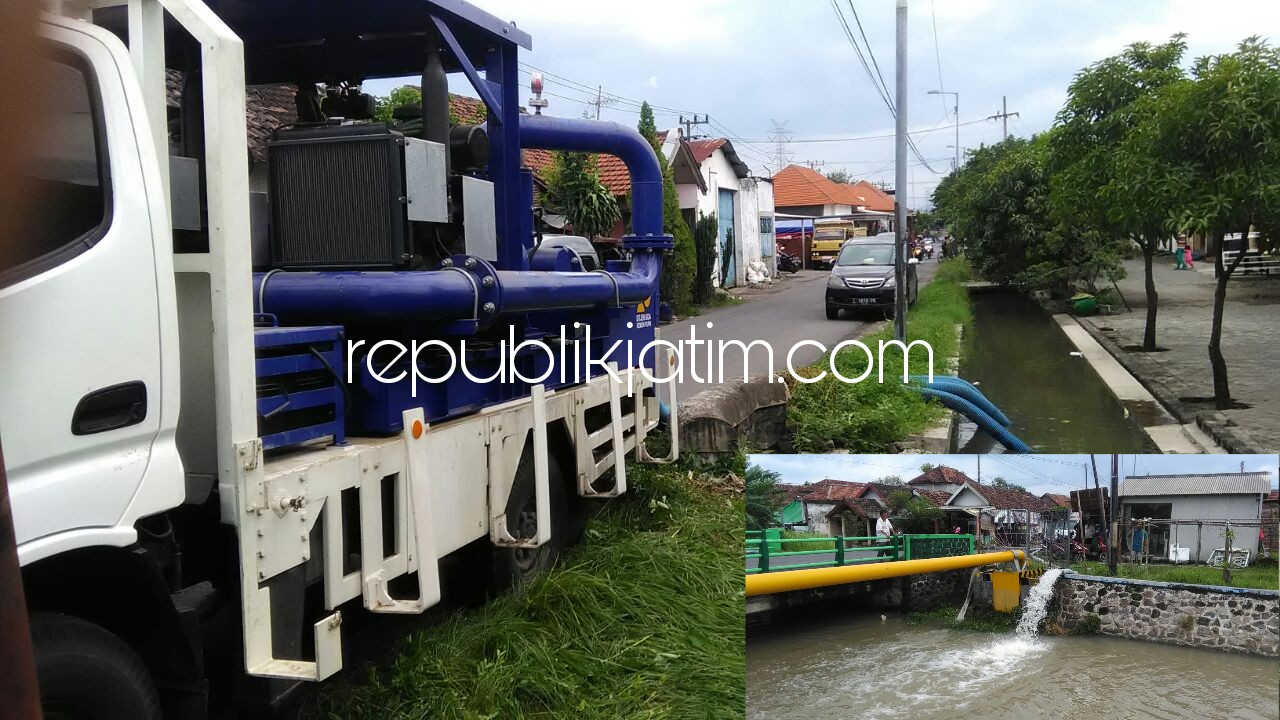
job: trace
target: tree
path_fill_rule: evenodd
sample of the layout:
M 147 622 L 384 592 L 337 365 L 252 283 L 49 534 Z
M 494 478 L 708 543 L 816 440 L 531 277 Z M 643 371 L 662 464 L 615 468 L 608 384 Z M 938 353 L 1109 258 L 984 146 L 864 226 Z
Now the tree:
M 852 184 L 856 181 L 851 174 L 846 170 L 842 169 L 836 169 L 827 172 L 825 177 L 834 182 L 844 184 Z
M 715 213 L 701 214 L 692 231 L 696 257 L 696 272 L 693 293 L 693 302 L 701 306 L 710 302 L 714 294 L 713 274 L 716 256 L 716 246 L 718 235 L 718 223 Z
M 880 477 L 876 482 L 880 484 L 894 486 L 904 486 L 904 482 L 901 476 L 895 475 Z
M 609 234 L 621 216 L 616 199 L 600 180 L 596 167 L 595 157 L 584 153 L 558 152 L 555 157 L 555 163 L 547 179 L 547 204 L 564 214 L 576 232 L 589 238 Z
M 422 94 L 419 87 L 411 85 L 404 85 L 394 89 L 386 96 L 376 98 L 375 113 L 375 118 L 382 121 L 387 122 L 392 121 L 394 109 L 401 107 L 420 107 L 422 102 Z
M 1011 138 L 995 145 L 981 147 L 969 153 L 968 161 L 941 181 L 933 196 L 936 215 L 947 224 L 953 233 L 967 243 L 969 258 L 975 270 L 986 279 L 1003 284 L 1034 285 L 1043 281 L 1041 267 L 1060 267 L 1068 262 L 1069 253 L 1063 253 L 1060 245 L 1047 242 L 1046 238 L 1052 234 L 1052 224 L 1047 212 L 1048 179 L 1046 166 L 1047 137 L 1042 135 L 1031 139 Z
M 757 465 L 749 463 L 745 472 L 746 520 L 748 530 L 758 530 L 779 525 L 777 514 L 782 507 L 785 496 L 777 485 L 780 476 L 777 472 L 764 469 Z
M 1214 295 L 1212 324 L 1208 350 L 1213 379 L 1215 404 L 1220 410 L 1232 406 L 1226 361 L 1220 346 L 1228 282 L 1245 254 L 1250 230 L 1257 229 L 1263 253 L 1277 247 L 1280 240 L 1280 50 L 1254 36 L 1240 43 L 1235 53 L 1199 58 L 1193 66 L 1192 80 L 1169 88 L 1158 107 L 1160 116 L 1146 118 L 1142 129 L 1151 142 L 1153 164 L 1175 168 L 1183 191 L 1177 194 L 1180 209 L 1170 215 L 1170 223 L 1188 231 L 1201 233 L 1210 238 L 1217 278 Z M 1228 266 L 1223 259 L 1224 235 L 1238 232 L 1242 250 Z
M 925 474 L 940 466 L 932 463 L 925 462 L 920 467 L 920 473 Z
M 692 234 L 680 210 L 679 201 L 672 170 L 657 141 L 657 129 L 652 110 L 646 101 L 641 105 L 640 118 L 637 129 L 654 147 L 663 175 L 663 217 L 664 231 L 672 235 L 674 243 L 673 252 L 665 258 L 660 279 L 659 296 L 671 305 L 674 311 L 682 314 L 687 312 L 693 303 L 693 289 L 697 268 L 697 259 Z
M 1080 71 L 1069 86 L 1067 100 L 1059 114 L 1050 143 L 1049 166 L 1052 187 L 1050 205 L 1067 238 L 1079 238 L 1090 245 L 1108 248 L 1112 242 L 1136 242 L 1143 256 L 1147 305 L 1143 350 L 1155 351 L 1158 296 L 1153 273 L 1153 259 L 1161 239 L 1167 238 L 1168 206 L 1163 202 L 1137 203 L 1131 195 L 1117 191 L 1116 177 L 1125 171 L 1125 158 L 1116 152 L 1142 118 L 1143 100 L 1185 77 L 1180 64 L 1186 45 L 1180 33 L 1164 44 L 1134 43 L 1119 54 L 1097 62 Z M 1132 188 L 1132 182 L 1123 182 L 1118 186 Z M 1168 198 L 1158 194 L 1156 200 Z
M 1002 477 L 996 477 L 988 484 L 992 487 L 1004 490 L 1015 490 L 1021 492 L 1027 492 L 1026 488 L 1022 485 L 1011 483 L 1006 480 Z
M 890 493 L 886 500 L 894 519 L 895 529 L 905 533 L 937 533 L 945 516 L 940 509 L 904 488 Z

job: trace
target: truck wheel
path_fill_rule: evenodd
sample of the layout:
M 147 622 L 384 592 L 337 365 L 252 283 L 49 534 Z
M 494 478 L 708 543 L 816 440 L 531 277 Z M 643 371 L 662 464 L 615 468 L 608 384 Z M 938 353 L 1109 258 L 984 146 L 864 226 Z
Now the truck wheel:
M 838 319 L 840 311 L 839 307 L 826 306 L 826 318 L 829 320 L 834 320 Z
M 68 615 L 37 613 L 32 616 L 30 624 L 43 713 L 45 720 L 108 720 L 118 718 L 136 718 L 140 720 L 160 720 L 161 712 L 159 700 L 151 675 L 141 660 L 124 641 L 98 625 Z
M 521 549 L 494 547 L 493 552 L 493 591 L 500 592 L 531 579 L 552 566 L 565 545 L 568 531 L 568 509 L 563 474 L 554 454 L 548 456 L 548 466 L 551 518 L 551 539 L 537 549 Z M 513 536 L 534 536 L 537 526 L 535 476 L 531 445 L 525 449 L 518 466 L 507 508 L 508 528 Z

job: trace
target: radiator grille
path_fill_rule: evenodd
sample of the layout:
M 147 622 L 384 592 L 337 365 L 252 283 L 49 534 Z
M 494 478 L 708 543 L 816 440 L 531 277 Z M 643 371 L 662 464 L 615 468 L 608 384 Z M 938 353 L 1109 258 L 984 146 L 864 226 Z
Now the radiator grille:
M 397 135 L 379 127 L 341 126 L 280 132 L 268 151 L 271 186 L 273 266 L 286 267 L 388 266 L 402 263 L 406 250 L 406 222 L 404 218 L 401 163 Z

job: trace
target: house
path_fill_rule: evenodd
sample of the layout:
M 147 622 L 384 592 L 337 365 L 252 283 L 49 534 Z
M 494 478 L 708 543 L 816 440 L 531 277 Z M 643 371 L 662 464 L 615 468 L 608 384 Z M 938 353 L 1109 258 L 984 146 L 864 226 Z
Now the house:
M 754 261 L 763 262 L 770 277 L 777 275 L 774 230 L 774 187 L 771 179 L 754 176 L 745 161 L 738 155 L 731 141 L 725 138 L 686 139 L 679 127 L 659 134 L 661 149 L 672 169 L 681 211 L 691 229 L 699 216 L 715 214 L 718 224 L 717 260 L 713 281 L 724 288 L 746 284 L 748 267 Z
M 1051 507 L 1060 507 L 1072 509 L 1071 499 L 1066 494 L 1044 493 L 1039 497 L 1049 503 Z
M 948 497 L 964 484 L 973 482 L 967 475 L 960 471 L 947 466 L 936 466 L 907 482 L 908 486 L 914 490 L 929 490 L 946 492 Z
M 935 506 L 942 506 L 950 496 L 948 492 L 916 489 L 904 485 L 842 481 L 829 478 L 799 486 L 787 485 L 787 502 L 780 514 L 784 522 L 788 518 L 799 519 L 797 523 L 784 523 L 788 526 L 801 527 L 815 533 L 832 536 L 873 536 L 875 523 L 881 509 L 888 507 L 890 496 L 896 492 L 908 492 Z
M 818 172 L 807 167 L 791 164 L 773 176 L 776 209 L 778 213 L 808 217 L 825 217 L 849 215 L 861 211 L 884 214 L 887 221 L 895 209 L 893 197 L 865 180 L 852 184 L 837 183 Z
M 973 484 L 966 482 L 953 493 L 944 507 L 957 519 L 953 523 L 983 536 L 994 537 L 1005 544 L 1016 545 L 1025 545 L 1029 543 L 1028 531 L 1033 537 L 1041 525 L 1041 515 L 1055 507 L 1047 501 L 1023 490 Z
M 1157 557 L 1169 557 L 1171 547 L 1189 548 L 1192 562 L 1207 562 L 1215 548 L 1224 548 L 1225 521 L 1242 522 L 1232 541 L 1232 547 L 1249 551 L 1251 558 L 1257 555 L 1259 546 L 1257 529 L 1262 517 L 1264 502 L 1271 492 L 1272 477 L 1269 472 L 1129 476 L 1121 482 L 1119 491 L 1120 519 L 1170 520 L 1182 522 L 1154 524 L 1147 542 L 1148 552 Z

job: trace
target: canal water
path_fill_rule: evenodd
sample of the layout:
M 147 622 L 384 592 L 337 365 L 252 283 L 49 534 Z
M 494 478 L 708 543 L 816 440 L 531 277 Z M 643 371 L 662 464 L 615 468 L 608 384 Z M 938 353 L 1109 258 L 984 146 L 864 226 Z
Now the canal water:
M 1098 637 L 1021 638 L 1016 635 L 957 631 L 934 625 L 910 625 L 902 615 L 830 615 L 808 623 L 750 629 L 747 644 L 747 719 L 798 718 L 813 720 L 908 718 L 914 720 L 981 718 L 1020 720 L 1036 718 L 1199 720 L 1209 719 L 1275 720 L 1280 706 L 1280 664 L 1276 660 L 1135 641 Z
M 974 321 L 964 343 L 961 376 L 974 383 L 1013 421 L 1012 431 L 1037 452 L 1071 453 L 1076 452 L 1134 453 L 1159 452 L 1156 447 L 1083 358 L 1070 355 L 1075 349 L 1051 317 L 1024 294 L 976 293 L 972 296 Z M 1001 446 L 974 426 L 961 427 L 962 453 L 998 451 Z

